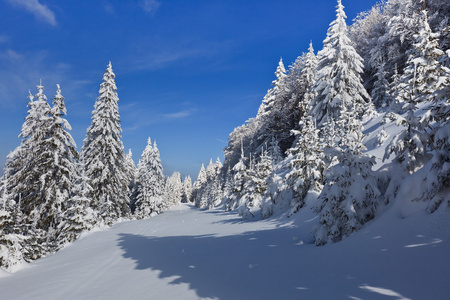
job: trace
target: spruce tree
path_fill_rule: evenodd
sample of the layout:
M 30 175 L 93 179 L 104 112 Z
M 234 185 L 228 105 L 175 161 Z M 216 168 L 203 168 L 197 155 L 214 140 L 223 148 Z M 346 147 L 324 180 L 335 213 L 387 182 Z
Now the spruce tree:
M 199 207 L 203 193 L 207 183 L 207 174 L 203 163 L 200 169 L 196 180 L 193 185 L 192 201 L 194 202 L 197 207 Z
M 308 52 L 306 55 L 306 59 L 304 67 L 301 72 L 300 78 L 302 78 L 304 93 L 302 99 L 299 103 L 299 109 L 301 118 L 309 114 L 311 107 L 310 105 L 312 100 L 317 96 L 316 92 L 313 87 L 317 79 L 316 71 L 318 63 L 318 58 L 314 53 L 314 49 L 311 42 L 309 46 Z
M 362 84 L 361 74 L 363 71 L 363 60 L 353 47 L 351 41 L 348 36 L 348 30 L 345 21 L 346 17 L 341 0 L 338 0 L 338 4 L 336 8 L 336 20 L 331 23 L 327 33 L 327 37 L 324 41 L 323 49 L 318 54 L 319 58 L 315 88 L 317 95 L 311 103 L 311 113 L 319 126 L 320 126 L 326 121 L 325 116 L 329 113 L 335 120 L 339 118 L 340 113 L 343 107 L 349 108 L 350 106 L 354 106 L 354 112 L 360 120 L 364 115 L 374 112 L 370 99 L 370 97 Z
M 279 101 L 281 95 L 285 93 L 287 89 L 286 75 L 286 71 L 285 67 L 281 58 L 280 59 L 275 74 L 277 79 L 272 82 L 273 88 L 269 90 L 264 98 L 262 103 L 259 108 L 258 112 L 257 117 L 266 117 L 270 114 L 275 112 L 273 110 L 277 103 L 275 102 Z
M 132 156 L 132 152 L 130 148 L 129 151 L 126 157 L 126 166 L 128 178 L 128 183 L 130 203 L 130 208 L 133 207 L 136 197 L 137 190 L 136 183 L 137 169 L 134 162 Z
M 76 164 L 78 158 L 78 154 L 75 142 L 68 131 L 72 129 L 69 122 L 63 118 L 66 113 L 64 98 L 61 94 L 61 90 L 59 85 L 57 85 L 57 93 L 54 98 L 51 113 L 49 135 L 45 142 L 46 145 L 40 161 L 40 166 L 45 166 L 45 170 L 41 173 L 40 179 L 43 184 L 42 188 L 46 199 L 44 209 L 47 213 L 47 217 L 51 216 L 52 211 L 54 215 L 46 222 L 55 229 L 57 229 L 64 220 L 64 213 L 69 207 L 69 199 L 73 196 L 74 183 L 78 176 L 78 170 Z M 65 231 L 60 232 L 56 230 L 57 240 L 64 240 Z
M 165 190 L 164 194 L 165 200 L 167 204 L 167 208 L 178 204 L 181 203 L 182 199 L 182 190 L 183 188 L 181 178 L 181 174 L 178 172 L 174 172 L 171 176 L 167 178 L 165 186 Z
M 293 193 L 293 198 L 291 204 L 292 209 L 291 214 L 296 212 L 304 205 L 307 194 L 312 191 L 321 192 L 323 182 L 322 174 L 326 166 L 323 160 L 323 156 L 319 138 L 319 131 L 314 124 L 311 116 L 306 116 L 301 122 L 301 127 L 300 131 L 292 131 L 297 138 L 295 145 L 288 151 L 289 157 L 290 170 L 285 179 Z
M 426 162 L 428 154 L 426 146 L 430 139 L 429 135 L 423 128 L 425 127 L 421 120 L 415 116 L 415 112 L 418 108 L 418 104 L 424 101 L 432 99 L 433 92 L 437 89 L 439 74 L 439 65 L 438 58 L 443 55 L 443 51 L 439 50 L 436 35 L 432 33 L 427 20 L 427 12 L 423 10 L 419 19 L 418 31 L 414 36 L 415 42 L 412 49 L 408 51 L 408 58 L 407 65 L 401 78 L 399 86 L 400 91 L 398 97 L 400 102 L 404 103 L 403 110 L 406 114 L 405 118 L 399 116 L 397 123 L 405 127 L 399 134 L 395 136 L 390 145 L 386 149 L 384 159 L 388 158 L 394 152 L 396 156 L 395 160 L 402 165 L 403 169 L 411 173 L 418 169 Z
M 167 204 L 163 197 L 164 193 L 165 181 L 158 148 L 156 142 L 152 145 L 150 137 L 148 138 L 147 145 L 142 154 L 138 167 L 137 190 L 136 201 L 134 205 L 134 213 L 136 218 L 147 218 L 153 213 L 160 213 L 167 208 Z
M 183 197 L 182 201 L 183 203 L 187 203 L 191 202 L 192 194 L 192 181 L 190 176 L 189 175 L 185 177 L 183 183 Z
M 117 89 L 111 63 L 109 63 L 103 77 L 103 81 L 100 86 L 99 95 L 95 104 L 91 124 L 88 129 L 81 151 L 81 158 L 85 167 L 86 174 L 90 179 L 90 184 L 93 189 L 89 196 L 92 202 L 92 207 L 98 211 L 107 224 L 111 224 L 120 217 L 126 217 L 130 215 L 129 202 L 128 179 L 124 149 L 122 141 L 120 119 L 118 104 L 119 99 L 117 93 Z
M 376 108 L 382 108 L 384 109 L 389 107 L 392 101 L 392 99 L 389 93 L 389 84 L 386 78 L 385 64 L 383 62 L 378 65 L 377 72 L 375 75 L 376 79 L 372 91 L 371 95 L 373 103 Z

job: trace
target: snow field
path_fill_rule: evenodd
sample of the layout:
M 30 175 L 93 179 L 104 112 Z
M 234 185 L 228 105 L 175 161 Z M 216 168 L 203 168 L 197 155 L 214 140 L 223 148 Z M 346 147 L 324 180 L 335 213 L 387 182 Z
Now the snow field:
M 450 218 L 449 209 L 444 207 L 431 215 L 420 209 L 404 218 L 401 205 L 394 204 L 362 229 L 341 242 L 320 247 L 315 246 L 309 228 L 316 221 L 308 206 L 288 219 L 284 214 L 269 220 L 244 222 L 235 214 L 217 210 L 207 211 L 199 210 L 183 203 L 158 216 L 145 220 L 122 222 L 106 230 L 89 233 L 54 255 L 32 262 L 13 274 L 4 273 L 0 281 L 1 299 L 364 299 L 446 299 L 450 293 L 450 288 L 446 282 L 450 274 L 450 263 L 446 258 L 450 250 Z

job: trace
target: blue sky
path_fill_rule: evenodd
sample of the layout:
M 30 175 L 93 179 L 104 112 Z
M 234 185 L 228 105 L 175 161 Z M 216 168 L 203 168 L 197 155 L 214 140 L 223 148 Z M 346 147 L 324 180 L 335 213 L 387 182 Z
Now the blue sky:
M 223 160 L 222 149 L 226 146 L 229 133 L 255 114 L 274 77 L 274 72 L 281 56 L 287 68 L 300 54 L 306 52 L 311 39 L 316 51 L 321 49 L 329 24 L 334 20 L 336 0 L 303 1 L 299 0 L 231 0 L 227 1 L 205 0 L 66 0 L 0 0 L 0 166 L 4 165 L 6 155 L 20 143 L 18 136 L 27 111 L 26 107 L 28 90 L 35 94 L 35 87 L 41 79 L 50 102 L 56 91 L 56 83 L 60 84 L 68 111 L 67 119 L 73 127 L 72 134 L 80 150 L 91 117 L 91 113 L 106 65 L 111 60 L 116 77 L 125 151 L 132 148 L 133 158 L 137 162 L 149 137 L 157 141 L 166 175 L 178 170 L 184 175 L 191 174 L 194 180 L 202 163 L 207 164 L 210 158 Z M 372 0 L 343 0 L 349 23 L 360 12 L 368 9 L 378 1 Z

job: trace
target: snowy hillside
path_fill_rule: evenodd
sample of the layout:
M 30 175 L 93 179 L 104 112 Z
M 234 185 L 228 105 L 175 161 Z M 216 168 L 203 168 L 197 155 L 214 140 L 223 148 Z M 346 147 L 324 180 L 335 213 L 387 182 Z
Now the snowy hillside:
M 4 273 L 0 281 L 1 299 L 229 299 L 448 299 L 450 288 L 447 281 L 450 275 L 450 262 L 447 257 L 450 250 L 450 220 L 448 211 L 442 210 L 430 216 L 422 210 L 405 217 L 400 207 L 395 204 L 384 214 L 361 230 L 342 242 L 321 247 L 315 247 L 309 230 L 312 215 L 304 211 L 288 219 L 282 216 L 268 220 L 255 222 L 243 222 L 237 215 L 216 210 L 202 211 L 183 203 L 158 216 L 145 220 L 123 222 L 103 231 L 89 233 L 54 255 L 32 262 L 13 274 Z

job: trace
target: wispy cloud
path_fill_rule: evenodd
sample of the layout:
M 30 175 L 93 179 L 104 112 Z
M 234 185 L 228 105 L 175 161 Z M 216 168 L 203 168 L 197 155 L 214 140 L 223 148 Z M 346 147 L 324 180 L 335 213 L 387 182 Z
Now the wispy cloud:
M 165 114 L 162 116 L 166 119 L 174 120 L 175 119 L 181 119 L 190 116 L 196 110 L 183 110 L 185 111 L 174 112 L 176 113 Z
M 140 6 L 141 6 L 143 10 L 152 15 L 155 14 L 159 7 L 160 7 L 161 3 L 156 0 L 141 0 L 140 2 Z
M 235 44 L 232 40 L 214 41 L 205 40 L 194 37 L 181 37 L 177 39 L 168 39 L 156 37 L 144 38 L 134 43 L 130 48 L 132 51 L 133 55 L 126 58 L 129 72 L 158 70 L 181 63 L 191 63 L 195 61 L 208 59 L 208 65 L 220 64 L 222 58 L 222 54 L 231 51 L 236 48 Z
M 54 12 L 51 10 L 45 5 L 40 3 L 39 0 L 6 0 L 10 3 L 15 6 L 19 6 L 23 8 L 33 14 L 37 18 L 42 20 L 54 26 L 58 25 L 57 24 L 57 23 Z

